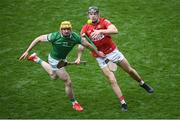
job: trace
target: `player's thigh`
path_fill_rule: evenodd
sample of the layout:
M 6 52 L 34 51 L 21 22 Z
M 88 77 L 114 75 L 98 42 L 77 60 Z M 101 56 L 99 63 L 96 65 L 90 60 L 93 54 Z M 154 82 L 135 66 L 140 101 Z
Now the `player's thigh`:
M 117 63 L 115 62 L 122 61 L 124 57 L 124 55 L 117 49 L 115 49 L 115 50 L 108 54 L 106 56 L 107 59 L 112 60 L 110 61 Z
M 56 74 L 60 79 L 65 80 L 69 80 L 70 78 L 69 74 L 67 72 L 64 67 L 58 70 L 56 70 Z
M 50 76 L 52 80 L 56 80 L 57 78 L 57 76 L 56 71 L 54 71 L 52 70 L 51 74 L 48 75 Z
M 58 70 L 57 65 L 59 62 L 60 61 L 53 58 L 49 55 L 48 58 L 48 62 L 51 66 L 51 68 L 53 71 L 57 71 Z
M 107 66 L 101 69 L 104 75 L 111 81 L 117 80 L 116 79 L 113 72 L 109 70 L 109 68 Z
M 125 57 L 124 58 L 124 59 L 120 61 L 118 61 L 118 65 L 125 71 L 127 72 L 130 71 L 131 67 L 129 63 Z
M 105 62 L 107 59 L 113 61 L 111 62 L 117 63 L 118 61 L 122 61 L 124 57 L 124 55 L 117 49 L 115 49 L 115 50 L 108 54 L 106 54 L 106 56 L 102 58 L 103 57 L 97 57 L 96 59 L 98 63 L 98 64 L 100 67 L 102 69 L 107 66 L 107 63 Z

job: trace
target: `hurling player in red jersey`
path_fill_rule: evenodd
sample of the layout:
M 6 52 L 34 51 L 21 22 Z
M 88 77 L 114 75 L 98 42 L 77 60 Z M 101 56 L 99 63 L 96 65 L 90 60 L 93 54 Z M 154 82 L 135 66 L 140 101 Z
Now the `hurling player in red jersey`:
M 96 59 L 105 76 L 107 77 L 111 85 L 113 90 L 118 98 L 121 104 L 121 110 L 123 111 L 127 111 L 128 109 L 127 104 L 125 101 L 124 97 L 120 88 L 118 84 L 115 76 L 113 72 L 108 68 L 106 60 L 108 59 L 109 62 L 109 60 L 115 63 L 119 66 L 126 72 L 135 80 L 139 83 L 139 85 L 143 88 L 149 93 L 153 93 L 154 91 L 152 87 L 145 83 L 136 70 L 131 67 L 127 60 L 122 53 L 118 50 L 117 46 L 113 41 L 111 35 L 112 34 L 117 34 L 118 32 L 117 28 L 108 20 L 104 18 L 100 18 L 99 11 L 98 7 L 94 6 L 90 6 L 88 10 L 88 16 L 92 23 L 88 24 L 86 24 L 82 27 L 81 34 L 82 36 L 87 35 L 92 41 L 95 45 L 99 51 L 101 51 L 106 55 L 105 57 L 101 57 L 97 56 L 95 52 L 92 52 L 92 54 Z M 79 51 L 78 52 L 78 56 L 76 60 L 77 63 L 81 62 L 80 61 L 81 56 L 84 49 L 84 47 L 80 45 L 81 46 L 78 46 Z

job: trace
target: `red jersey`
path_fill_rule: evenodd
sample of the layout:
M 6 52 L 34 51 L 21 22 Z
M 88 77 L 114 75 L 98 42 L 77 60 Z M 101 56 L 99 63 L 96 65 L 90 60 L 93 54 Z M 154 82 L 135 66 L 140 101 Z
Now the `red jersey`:
M 98 51 L 102 51 L 105 54 L 111 53 L 115 48 L 116 50 L 116 45 L 112 40 L 111 36 L 108 34 L 102 34 L 97 37 L 94 40 L 91 36 L 91 33 L 95 30 L 105 29 L 109 28 L 107 27 L 112 24 L 111 22 L 104 18 L 99 18 L 99 19 L 98 23 L 94 24 L 86 24 L 82 27 L 81 32 L 81 36 L 84 33 L 90 38 L 95 45 L 97 47 Z M 92 54 L 94 57 L 98 57 L 96 53 L 94 52 L 92 52 Z

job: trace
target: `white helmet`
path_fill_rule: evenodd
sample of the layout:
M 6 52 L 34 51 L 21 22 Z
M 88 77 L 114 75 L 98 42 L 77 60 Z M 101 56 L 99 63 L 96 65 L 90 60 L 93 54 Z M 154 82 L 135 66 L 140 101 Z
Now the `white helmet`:
M 99 8 L 95 6 L 90 6 L 88 9 L 88 13 L 97 13 L 98 15 L 99 11 Z

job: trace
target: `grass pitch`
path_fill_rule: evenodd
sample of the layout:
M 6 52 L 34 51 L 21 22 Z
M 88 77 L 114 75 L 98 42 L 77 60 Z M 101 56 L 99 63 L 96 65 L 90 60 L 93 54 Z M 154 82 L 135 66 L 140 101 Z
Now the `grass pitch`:
M 32 119 L 35 118 L 39 119 L 44 118 L 82 119 L 95 118 L 108 119 L 112 118 L 117 119 L 139 119 L 137 118 L 151 119 L 160 118 L 158 119 L 168 118 L 180 119 L 180 101 L 180 91 L 179 87 L 180 83 L 180 49 L 180 44 L 179 40 L 180 36 L 180 21 L 179 10 L 180 0 L 118 0 L 96 0 L 92 1 L 88 0 L 68 0 L 64 1 L 54 0 L 1 0 L 0 7 L 0 34 L 1 38 L 0 43 L 0 84 L 0 118 L 8 118 L 21 119 L 28 118 Z M 119 30 L 119 34 L 113 36 L 114 41 L 117 43 L 118 47 L 126 57 L 134 68 L 138 71 L 145 81 L 154 87 L 155 93 L 150 95 L 138 86 L 136 82 L 132 80 L 129 76 L 120 69 L 115 73 L 119 84 L 125 96 L 129 107 L 129 111 L 125 113 L 121 112 L 119 107 L 119 103 L 105 77 L 101 73 L 95 60 L 90 55 L 86 49 L 82 59 L 88 61 L 87 66 L 77 66 L 67 67 L 67 71 L 69 72 L 72 79 L 74 90 L 77 98 L 84 108 L 84 112 L 80 113 L 72 110 L 69 100 L 65 94 L 63 82 L 59 80 L 53 82 L 39 65 L 27 61 L 19 62 L 17 59 L 23 52 L 34 38 L 41 34 L 44 34 L 58 30 L 59 23 L 64 20 L 69 20 L 72 22 L 74 31 L 79 32 L 82 26 L 87 20 L 86 10 L 91 5 L 95 5 L 99 7 L 101 12 L 102 17 L 107 18 L 115 24 Z M 41 44 L 32 50 L 36 51 L 42 59 L 46 60 L 48 53 L 51 48 L 50 44 Z M 76 49 L 75 47 L 68 57 L 69 62 L 75 60 L 76 56 Z

